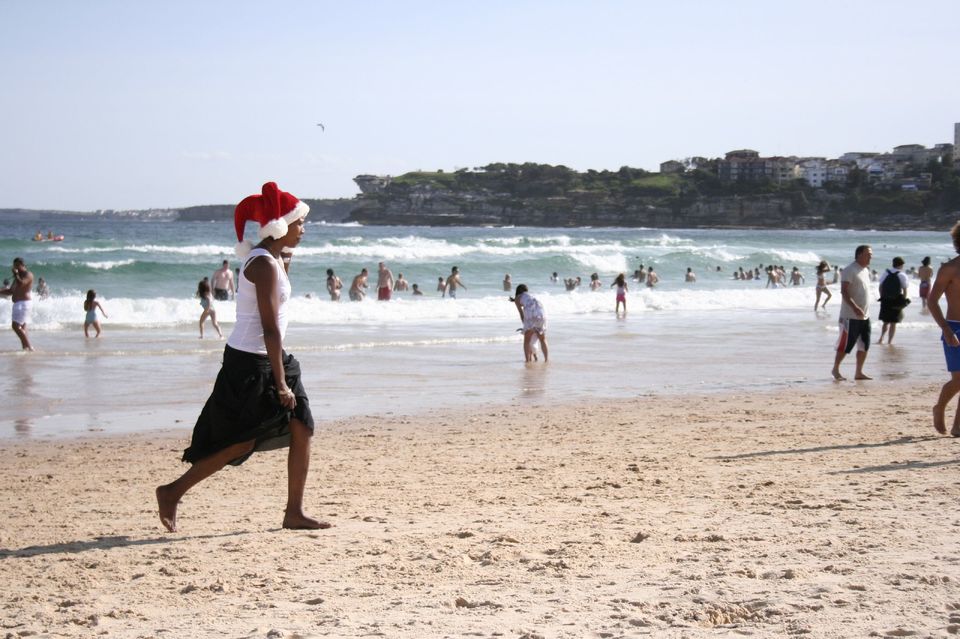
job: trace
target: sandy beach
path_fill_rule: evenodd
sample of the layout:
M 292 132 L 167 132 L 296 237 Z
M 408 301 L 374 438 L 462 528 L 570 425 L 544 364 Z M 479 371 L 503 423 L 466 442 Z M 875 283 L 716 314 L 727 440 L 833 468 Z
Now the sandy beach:
M 186 468 L 177 460 L 189 437 L 188 430 L 40 441 L 7 441 L 0 452 L 3 524 L 0 542 L 0 592 L 5 637 L 466 637 L 946 636 L 960 633 L 960 588 L 958 440 L 936 436 L 928 419 L 938 384 L 910 392 L 902 382 L 878 382 L 763 393 L 660 397 L 555 406 L 491 407 L 412 418 L 370 417 L 322 424 L 315 437 L 306 503 L 313 513 L 336 524 L 331 530 L 306 532 L 280 530 L 285 490 L 285 450 L 259 454 L 241 468 L 228 468 L 187 495 L 180 508 L 179 533 L 163 533 L 156 514 L 153 489 Z

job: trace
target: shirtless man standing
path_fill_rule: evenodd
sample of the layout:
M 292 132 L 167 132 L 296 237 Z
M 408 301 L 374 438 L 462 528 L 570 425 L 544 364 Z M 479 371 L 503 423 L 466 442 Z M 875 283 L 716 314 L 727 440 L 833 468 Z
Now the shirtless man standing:
M 23 350 L 33 351 L 27 332 L 27 328 L 32 300 L 31 295 L 33 280 L 33 274 L 28 270 L 22 258 L 18 257 L 13 260 L 12 270 L 13 280 L 10 286 L 0 289 L 0 296 L 11 296 L 13 304 L 11 315 L 13 330 L 20 339 Z
M 938 271 L 929 293 L 927 307 L 932 317 L 941 328 L 943 345 L 947 367 L 951 378 L 942 388 L 936 404 L 933 408 L 933 424 L 936 431 L 941 434 L 946 434 L 945 417 L 946 406 L 960 390 L 960 339 L 957 334 L 960 330 L 960 255 L 943 264 Z M 950 233 L 956 253 L 960 254 L 960 222 L 952 228 Z M 950 434 L 954 437 L 960 437 L 960 407 L 958 407 Z M 939 304 L 940 296 L 946 296 L 947 312 L 945 318 Z
M 394 279 L 391 271 L 387 268 L 383 262 L 380 262 L 378 266 L 378 301 L 390 301 L 394 283 Z
M 451 273 L 446 280 L 446 294 L 452 298 L 456 298 L 457 289 L 461 287 L 464 289 L 468 288 L 460 281 L 459 269 L 456 265 L 451 269 Z
M 230 268 L 228 260 L 224 260 L 221 268 L 214 272 L 211 281 L 214 299 L 218 301 L 226 301 L 235 295 L 235 286 L 233 273 Z

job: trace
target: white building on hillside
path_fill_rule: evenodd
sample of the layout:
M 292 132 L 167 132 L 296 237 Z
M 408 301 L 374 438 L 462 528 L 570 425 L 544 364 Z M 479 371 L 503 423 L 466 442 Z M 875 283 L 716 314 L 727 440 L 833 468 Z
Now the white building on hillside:
M 804 158 L 796 165 L 795 172 L 796 177 L 807 181 L 810 186 L 817 188 L 821 188 L 826 180 L 827 172 L 827 162 L 825 158 Z

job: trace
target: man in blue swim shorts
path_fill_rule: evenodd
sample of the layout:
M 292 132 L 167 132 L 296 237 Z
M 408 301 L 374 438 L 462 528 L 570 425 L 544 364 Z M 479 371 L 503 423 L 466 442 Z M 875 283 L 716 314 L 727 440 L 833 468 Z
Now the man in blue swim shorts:
M 839 367 L 845 356 L 857 347 L 855 376 L 855 380 L 867 380 L 872 379 L 863 373 L 863 367 L 870 344 L 870 321 L 868 313 L 869 291 L 871 286 L 869 265 L 872 257 L 872 248 L 868 245 L 859 245 L 855 251 L 855 261 L 842 270 L 841 277 L 841 288 L 840 331 L 832 374 L 837 381 L 846 379 L 840 372 Z
M 941 329 L 947 368 L 952 378 L 943 386 L 933 410 L 933 424 L 936 431 L 941 434 L 946 434 L 945 415 L 946 406 L 960 390 L 960 314 L 960 255 L 940 266 L 926 302 L 928 310 Z M 955 251 L 960 254 L 960 221 L 950 231 Z M 955 416 L 950 434 L 954 437 L 960 437 L 960 409 Z M 946 296 L 947 310 L 945 317 L 939 305 L 940 296 Z

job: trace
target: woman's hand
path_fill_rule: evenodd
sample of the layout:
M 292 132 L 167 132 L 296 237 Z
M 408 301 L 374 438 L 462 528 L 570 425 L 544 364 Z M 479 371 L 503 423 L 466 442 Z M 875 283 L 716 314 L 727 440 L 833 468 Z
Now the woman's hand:
M 284 385 L 283 387 L 278 388 L 278 396 L 280 404 L 285 408 L 292 410 L 296 407 L 296 398 L 292 390 Z

